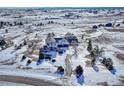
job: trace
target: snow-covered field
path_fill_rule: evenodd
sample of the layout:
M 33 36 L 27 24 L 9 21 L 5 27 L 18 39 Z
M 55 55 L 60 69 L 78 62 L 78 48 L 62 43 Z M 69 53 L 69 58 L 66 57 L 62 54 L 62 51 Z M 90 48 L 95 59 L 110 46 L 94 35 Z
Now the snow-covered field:
M 76 68 L 76 66 L 81 65 L 84 70 L 83 76 L 84 74 L 84 81 L 83 85 L 89 86 L 100 85 L 124 85 L 124 21 L 124 10 L 98 10 L 97 13 L 80 9 L 76 10 L 75 9 L 69 10 L 51 10 L 45 11 L 41 9 L 34 9 L 30 10 L 22 9 L 23 10 L 15 9 L 7 9 L 4 11 L 0 8 L 0 21 L 13 23 L 14 22 L 21 22 L 24 24 L 22 25 L 5 26 L 0 29 L 0 37 L 8 40 L 12 42 L 7 48 L 2 50 L 0 46 L 0 75 L 9 75 L 18 76 L 31 77 L 36 78 L 55 83 L 63 85 L 74 85 L 74 86 L 78 85 L 76 77 L 74 73 L 72 73 L 68 80 L 65 75 L 63 76 L 56 74 L 57 67 L 60 66 L 66 67 L 65 63 L 65 59 L 67 54 L 73 55 L 74 49 L 71 45 L 64 55 L 57 55 L 55 64 L 50 61 L 46 61 L 39 65 L 37 65 L 39 54 L 39 49 L 45 44 L 45 40 L 48 34 L 49 33 L 53 32 L 56 37 L 64 37 L 67 32 L 72 33 L 78 38 L 79 42 L 79 46 L 77 47 L 77 51 L 78 55 L 76 57 L 74 56 L 71 57 L 71 65 L 73 72 Z M 94 48 L 97 44 L 99 48 L 103 48 L 104 52 L 103 51 L 102 56 L 97 59 L 96 65 L 100 71 L 96 72 L 91 66 L 87 66 L 87 61 L 92 60 L 87 56 L 90 54 L 87 50 L 88 42 L 87 44 L 87 39 L 92 39 L 92 43 Z M 101 57 L 109 57 L 112 59 L 115 70 L 116 68 L 116 73 L 114 74 L 107 70 L 105 66 L 104 67 L 100 61 Z M 23 43 L 26 39 L 28 44 L 21 47 L 21 49 L 15 50 L 15 46 Z M 113 24 L 112 27 L 98 26 L 100 24 L 106 24 L 111 22 Z M 0 85 L 19 85 L 12 83 L 8 83 L 0 81 Z M 27 59 L 21 62 L 21 57 L 26 54 Z M 31 64 L 26 67 L 27 62 L 30 58 Z M 92 28 L 95 24 L 98 28 L 94 29 Z M 27 45 L 33 43 L 30 49 Z M 54 23 L 49 23 L 50 20 Z M 36 25 L 41 23 L 43 25 Z M 8 32 L 5 32 L 7 28 Z

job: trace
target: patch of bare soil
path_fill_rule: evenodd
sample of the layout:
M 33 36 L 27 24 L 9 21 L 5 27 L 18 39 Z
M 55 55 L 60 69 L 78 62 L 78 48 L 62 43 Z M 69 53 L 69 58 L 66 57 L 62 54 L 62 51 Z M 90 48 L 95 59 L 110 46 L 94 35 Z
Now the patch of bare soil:
M 113 84 L 115 85 L 111 85 L 114 86 L 124 86 L 124 84 Z
M 85 58 L 91 59 L 91 56 L 90 55 L 86 55 Z
M 124 44 L 123 46 L 119 46 L 115 45 L 117 46 L 113 46 L 121 50 L 124 50 Z
M 0 64 L 8 63 L 8 62 L 10 59 L 4 61 L 0 61 Z
M 17 62 L 8 62 L 10 63 L 5 63 L 1 65 L 13 65 Z
M 124 79 L 124 76 L 121 76 L 119 77 Z
M 106 81 L 104 82 L 97 83 L 97 85 L 105 86 L 109 86 L 109 85 Z
M 118 53 L 117 52 L 116 57 L 121 60 L 122 60 L 123 65 L 124 63 L 124 54 Z
M 120 79 L 119 80 L 122 84 L 123 86 L 124 84 L 124 80 Z
M 120 79 L 117 79 L 121 82 L 118 84 L 112 86 L 124 86 L 124 76 L 120 76 L 119 75 Z
M 91 62 L 92 61 L 88 60 L 86 62 L 86 67 L 91 67 Z
M 124 29 L 120 28 L 122 29 L 116 28 L 108 29 L 106 28 L 107 31 L 114 32 L 124 32 Z
M 112 43 L 112 39 L 111 38 L 106 36 L 107 35 L 101 34 L 103 35 L 99 36 L 98 37 L 93 39 L 94 42 L 103 43 L 107 43 L 105 44 Z
M 26 70 L 32 69 L 32 67 L 24 67 L 21 69 Z

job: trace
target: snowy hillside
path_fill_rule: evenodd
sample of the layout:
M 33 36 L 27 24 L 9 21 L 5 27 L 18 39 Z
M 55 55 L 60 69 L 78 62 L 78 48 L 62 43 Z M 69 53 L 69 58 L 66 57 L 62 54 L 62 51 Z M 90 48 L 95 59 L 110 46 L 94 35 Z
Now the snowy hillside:
M 124 15 L 124 10 L 84 10 L 80 9 L 64 10 L 58 9 L 60 10 L 50 10 L 46 11 L 41 9 L 33 9 L 29 10 L 23 9 L 21 10 L 17 9 L 13 9 L 4 11 L 0 8 L 0 77 L 3 75 L 13 76 L 17 76 L 30 77 L 50 82 L 55 84 L 77 86 L 77 85 L 94 86 L 99 85 L 103 86 L 108 85 L 106 86 L 113 85 L 124 85 L 124 18 L 123 13 Z M 80 84 L 76 76 L 76 67 L 79 66 L 80 64 L 83 70 L 82 76 L 82 83 Z M 111 59 L 112 65 L 112 69 L 106 68 L 109 67 L 102 62 L 104 58 Z M 5 81 L 0 78 L 0 85 L 17 85 L 14 82 L 8 83 L 2 81 Z M 64 70 L 64 74 L 57 73 L 57 69 L 61 66 Z M 89 42 L 91 39 L 92 45 L 92 50 L 88 51 Z M 99 52 L 92 55 L 92 51 L 95 49 L 99 50 Z M 69 41 L 70 37 L 78 42 Z M 68 45 L 64 47 L 64 48 L 60 45 Z M 50 47 L 54 48 L 48 51 Z M 94 57 L 95 59 L 94 63 L 92 63 Z M 25 83 L 21 85 L 29 85 Z M 43 52 L 43 58 L 41 56 Z M 53 36 L 50 35 L 52 32 Z M 51 56 L 48 55 L 53 55 Z

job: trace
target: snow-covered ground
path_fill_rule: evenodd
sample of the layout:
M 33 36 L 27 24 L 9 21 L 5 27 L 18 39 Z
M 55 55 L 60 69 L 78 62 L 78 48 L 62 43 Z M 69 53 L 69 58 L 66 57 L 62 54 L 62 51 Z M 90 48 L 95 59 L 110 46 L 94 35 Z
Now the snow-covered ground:
M 39 65 L 36 65 L 38 60 L 39 50 L 45 43 L 45 41 L 47 34 L 52 32 L 55 33 L 56 37 L 62 37 L 68 32 L 72 33 L 77 36 L 79 40 L 78 53 L 78 57 L 72 56 L 71 60 L 71 64 L 73 71 L 76 69 L 76 66 L 80 65 L 83 67 L 84 71 L 84 85 L 124 85 L 124 60 L 118 58 L 116 54 L 123 54 L 124 56 L 124 25 L 123 21 L 124 17 L 123 15 L 116 15 L 120 13 L 119 12 L 115 10 L 114 14 L 110 12 L 109 14 L 107 10 L 101 10 L 97 13 L 91 13 L 87 11 L 74 10 L 62 12 L 61 10 L 48 11 L 36 10 L 35 9 L 31 11 L 25 10 L 19 10 L 18 9 L 13 11 L 11 14 L 10 10 L 6 10 L 7 12 L 2 11 L 0 15 L 0 21 L 7 21 L 11 22 L 15 21 L 24 22 L 24 25 L 20 27 L 21 26 L 15 26 L 7 27 L 0 29 L 0 37 L 11 40 L 14 44 L 3 50 L 0 50 L 0 75 L 11 75 L 20 76 L 31 77 L 40 79 L 51 82 L 58 83 L 64 85 L 79 85 L 74 74 L 70 77 L 70 81 L 71 83 L 66 82 L 66 77 L 55 74 L 56 71 L 58 66 L 63 66 L 65 69 L 65 63 L 66 53 L 71 55 L 75 52 L 74 51 L 73 47 L 70 46 L 68 50 L 62 55 L 61 56 L 57 54 L 55 64 L 50 61 L 46 61 Z M 104 49 L 102 56 L 106 57 L 110 57 L 113 60 L 115 69 L 116 69 L 116 74 L 113 74 L 109 71 L 101 64 L 99 60 L 98 59 L 97 64 L 96 64 L 100 71 L 96 72 L 92 67 L 86 66 L 86 62 L 90 60 L 90 58 L 86 57 L 89 53 L 87 50 L 87 45 L 86 38 L 91 38 L 93 42 L 92 41 L 93 45 L 94 48 L 97 44 L 99 47 Z M 28 44 L 32 42 L 36 45 L 31 53 L 28 52 L 31 50 L 27 45 L 21 47 L 21 49 L 17 50 L 15 50 L 13 46 L 21 44 L 25 39 L 28 40 Z M 95 25 L 104 24 L 108 23 L 111 22 L 114 24 L 113 27 L 98 27 L 94 32 L 91 26 Z M 0 85 L 17 85 L 13 83 L 12 83 L 0 82 Z M 20 62 L 21 58 L 24 53 L 28 57 L 22 62 Z M 26 63 L 29 58 L 32 61 L 30 65 L 26 67 Z M 45 25 L 40 26 L 36 26 L 37 23 L 41 23 Z M 55 22 L 52 24 L 48 24 L 49 20 Z M 70 13 L 73 15 L 69 17 L 64 16 L 69 14 Z M 19 13 L 23 16 L 18 18 L 18 14 Z M 3 14 L 5 14 L 7 13 L 11 15 L 3 16 Z M 5 29 L 8 29 L 8 33 L 5 32 Z M 120 24 L 119 28 L 115 25 Z M 81 39 L 82 35 L 84 36 L 84 39 Z M 123 13 L 124 11 L 124 10 L 119 10 Z M 79 15 L 79 17 L 76 16 Z M 118 30 L 121 29 L 121 31 Z M 116 29 L 117 31 L 114 30 Z

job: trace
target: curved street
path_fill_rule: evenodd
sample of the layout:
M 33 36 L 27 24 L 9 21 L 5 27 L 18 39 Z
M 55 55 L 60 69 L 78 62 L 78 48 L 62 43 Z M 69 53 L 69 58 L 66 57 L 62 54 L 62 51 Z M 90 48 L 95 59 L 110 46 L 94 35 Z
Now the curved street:
M 39 79 L 28 77 L 18 76 L 4 75 L 0 75 L 0 81 L 10 82 L 14 83 L 18 83 L 30 85 L 37 86 L 59 86 L 61 85 L 49 82 Z

